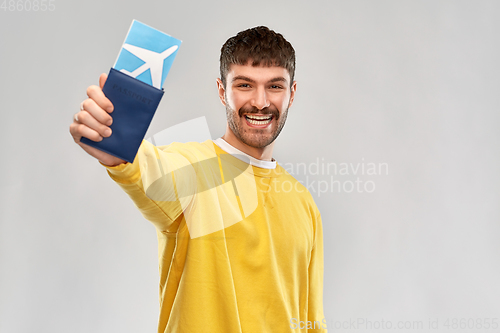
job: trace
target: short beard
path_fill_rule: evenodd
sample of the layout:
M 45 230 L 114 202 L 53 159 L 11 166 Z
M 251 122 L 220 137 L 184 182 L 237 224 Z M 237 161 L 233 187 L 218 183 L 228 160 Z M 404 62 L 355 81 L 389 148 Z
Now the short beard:
M 233 133 L 240 141 L 249 146 L 255 148 L 263 148 L 271 144 L 278 137 L 286 122 L 288 111 L 288 107 L 280 114 L 276 107 L 268 107 L 260 110 L 254 107 L 252 108 L 241 107 L 237 112 L 229 107 L 228 103 L 226 103 L 226 115 L 228 124 Z M 239 123 L 244 114 L 251 114 L 253 113 L 268 114 L 273 116 L 272 122 L 276 119 L 278 125 L 276 129 L 269 138 L 252 135 L 255 139 L 253 140 L 244 136 L 244 131 L 240 128 Z M 259 129 L 254 129 L 255 134 L 259 134 Z M 227 95 L 226 100 L 227 102 Z

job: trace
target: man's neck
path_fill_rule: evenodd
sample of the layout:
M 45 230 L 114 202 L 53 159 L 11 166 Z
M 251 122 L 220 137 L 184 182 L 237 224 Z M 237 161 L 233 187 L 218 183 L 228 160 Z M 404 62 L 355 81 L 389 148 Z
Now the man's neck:
M 274 146 L 274 142 L 267 146 L 263 148 L 257 148 L 249 146 L 238 139 L 230 129 L 231 128 L 227 127 L 226 132 L 222 137 L 225 141 L 234 147 L 243 152 L 257 159 L 267 161 L 272 161 L 272 155 Z

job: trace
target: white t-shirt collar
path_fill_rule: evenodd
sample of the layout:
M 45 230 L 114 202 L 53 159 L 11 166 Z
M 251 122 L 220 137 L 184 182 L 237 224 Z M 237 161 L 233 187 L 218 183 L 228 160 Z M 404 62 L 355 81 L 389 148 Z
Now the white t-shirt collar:
M 276 169 L 276 162 L 273 158 L 273 161 L 266 161 L 257 159 L 245 153 L 234 147 L 221 138 L 219 138 L 212 141 L 223 150 L 237 158 L 247 163 L 250 161 L 250 164 L 260 168 L 271 169 Z

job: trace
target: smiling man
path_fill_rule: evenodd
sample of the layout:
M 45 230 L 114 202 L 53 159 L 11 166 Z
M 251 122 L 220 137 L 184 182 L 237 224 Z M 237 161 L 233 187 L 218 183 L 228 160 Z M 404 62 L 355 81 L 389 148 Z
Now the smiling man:
M 158 332 L 214 332 L 218 333 L 289 332 L 326 332 L 326 322 L 323 315 L 323 238 L 321 216 L 310 193 L 273 159 L 274 144 L 285 123 L 296 93 L 294 48 L 283 36 L 265 27 L 256 27 L 239 33 L 222 45 L 220 61 L 220 77 L 217 82 L 219 97 L 226 109 L 227 129 L 221 138 L 200 143 L 173 143 L 167 146 L 157 147 L 144 140 L 133 163 L 129 163 L 79 142 L 82 135 L 97 142 L 110 135 L 108 126 L 112 123 L 112 104 L 104 95 L 101 89 L 106 79 L 105 73 L 100 78 L 100 87 L 92 86 L 87 91 L 89 99 L 85 100 L 70 127 L 73 138 L 86 152 L 100 161 L 111 177 L 132 199 L 145 218 L 154 224 L 158 235 L 160 279 L 160 314 Z

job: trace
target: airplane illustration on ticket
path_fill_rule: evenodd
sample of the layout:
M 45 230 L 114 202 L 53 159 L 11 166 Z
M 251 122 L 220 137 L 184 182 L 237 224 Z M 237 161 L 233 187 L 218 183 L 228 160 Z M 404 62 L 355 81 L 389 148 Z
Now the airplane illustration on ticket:
M 182 41 L 146 25 L 136 20 L 133 20 L 123 46 L 115 63 L 114 68 L 128 75 L 155 87 L 161 89 Z

